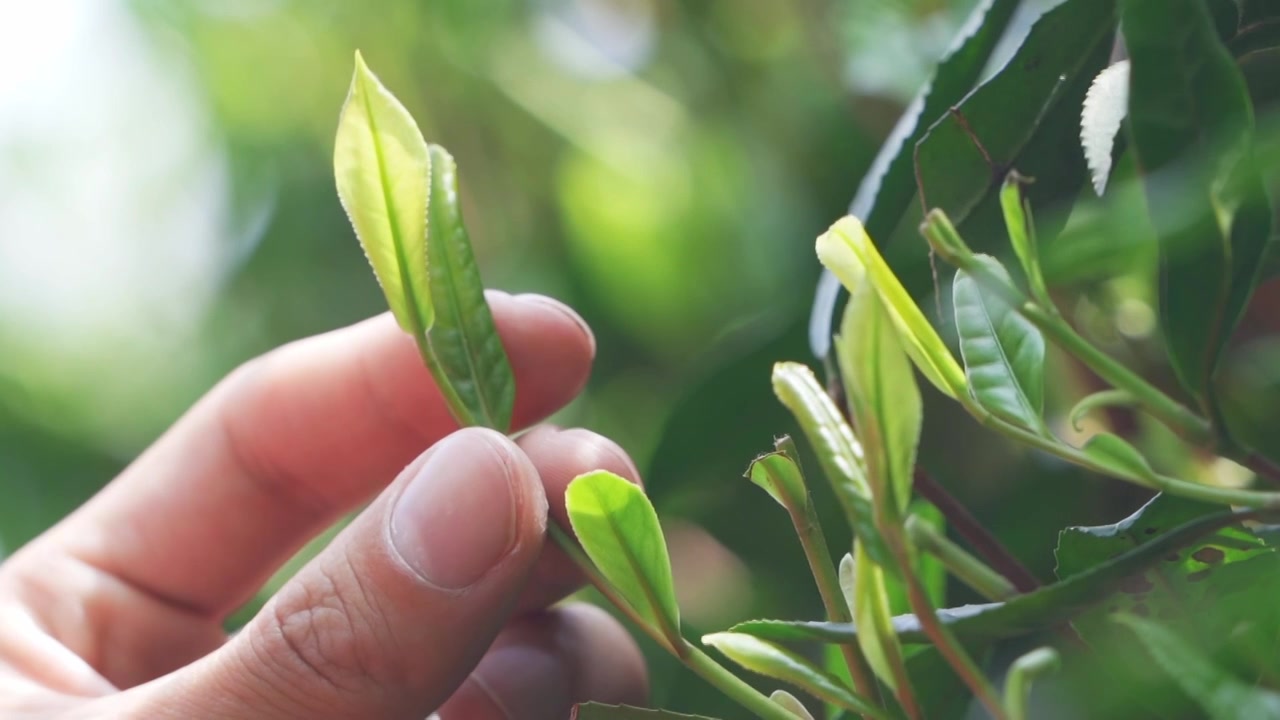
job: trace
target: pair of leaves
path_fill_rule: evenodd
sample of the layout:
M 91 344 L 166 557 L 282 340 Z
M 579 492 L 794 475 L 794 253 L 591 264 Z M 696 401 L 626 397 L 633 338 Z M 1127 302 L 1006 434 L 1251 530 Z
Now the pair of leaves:
M 1150 513 L 1152 518 L 1159 518 L 1159 532 L 1147 534 L 1143 525 L 1141 535 L 1150 539 L 1126 551 L 1114 549 L 1104 558 L 1092 558 L 1083 562 L 1069 562 L 1058 582 L 1004 602 L 962 606 L 937 611 L 940 621 L 949 626 L 962 642 L 981 643 L 1025 635 L 1061 624 L 1088 610 L 1125 587 L 1126 582 L 1176 553 L 1194 553 L 1198 548 L 1183 550 L 1194 543 L 1232 527 L 1231 534 L 1244 532 L 1233 527 L 1255 514 L 1214 511 L 1213 507 L 1161 495 L 1160 504 L 1146 506 L 1127 521 L 1132 528 Z M 856 642 L 859 631 L 853 624 L 764 620 L 743 622 L 731 629 L 774 641 Z M 893 617 L 894 630 L 903 643 L 927 643 L 927 639 L 915 615 Z M 1165 524 L 1164 518 L 1173 519 L 1176 515 L 1165 516 L 1161 508 L 1170 506 L 1197 508 L 1192 518 L 1174 525 Z M 1073 556 L 1059 553 L 1060 562 Z M 1066 576 L 1066 569 L 1079 570 Z
M 348 98 L 341 112 L 334 153 L 334 168 L 338 194 L 399 325 L 415 339 L 450 409 L 461 425 L 481 425 L 505 431 L 509 428 L 514 400 L 514 378 L 484 296 L 483 286 L 459 208 L 456 165 L 449 153 L 439 146 L 427 144 L 409 112 L 379 81 L 357 52 L 356 68 Z
M 1161 321 L 1170 360 L 1177 377 L 1211 418 L 1218 414 L 1211 383 L 1220 357 L 1257 282 L 1270 231 L 1271 215 L 1258 174 L 1248 158 L 1254 121 L 1251 103 L 1241 71 L 1220 39 L 1211 14 L 1202 0 L 1122 0 L 1122 26 L 1131 60 L 1129 114 L 1133 148 L 1146 179 L 1146 194 L 1161 249 Z

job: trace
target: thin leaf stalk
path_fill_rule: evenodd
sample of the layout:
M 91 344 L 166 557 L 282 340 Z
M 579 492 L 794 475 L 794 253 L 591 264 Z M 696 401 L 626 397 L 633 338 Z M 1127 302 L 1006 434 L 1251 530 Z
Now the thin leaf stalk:
M 852 622 L 852 618 L 840 588 L 839 579 L 824 532 L 810 498 L 806 495 L 802 500 L 787 498 L 786 506 L 812 573 L 828 618 L 831 622 L 844 623 Z M 856 691 L 870 702 L 875 702 L 878 696 L 877 687 L 872 680 L 865 660 L 855 644 L 847 643 L 840 646 L 843 655 Z
M 912 561 L 912 549 L 901 525 L 882 528 L 886 540 L 900 568 L 907 593 L 909 605 L 921 623 L 921 628 L 946 661 L 995 720 L 1007 720 L 1000 698 L 993 686 L 950 630 L 939 621 L 936 611 L 921 582 Z
M 649 624 L 632 608 L 600 573 L 571 536 L 554 521 L 548 524 L 548 533 L 570 559 L 584 574 L 595 588 L 626 617 L 659 645 L 726 696 L 764 720 L 796 720 L 791 714 L 718 663 L 704 652 L 681 637 L 674 642 L 665 635 L 662 629 Z
M 1006 680 L 1004 698 L 1005 706 L 1009 720 L 1029 720 L 1028 702 L 1032 682 L 1039 677 L 1057 669 L 1060 664 L 1060 658 L 1056 651 L 1048 647 L 1041 647 L 1019 657 L 1011 667 Z
M 950 573 L 987 599 L 994 601 L 1005 600 L 1019 593 L 1012 583 L 980 560 L 951 541 L 931 525 L 915 514 L 906 521 L 906 532 L 917 548 L 937 558 Z

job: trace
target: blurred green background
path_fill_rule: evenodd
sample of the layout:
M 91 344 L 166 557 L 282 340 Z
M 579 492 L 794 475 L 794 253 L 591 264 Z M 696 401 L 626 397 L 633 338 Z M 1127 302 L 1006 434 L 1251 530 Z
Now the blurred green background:
M 769 369 L 774 360 L 810 360 L 804 333 L 818 271 L 812 240 L 844 212 L 876 150 L 973 3 L 969 0 L 688 0 L 373 0 L 243 0 L 98 2 L 50 1 L 0 7 L 0 199 L 0 554 L 18 547 L 98 489 L 226 372 L 245 360 L 284 342 L 344 325 L 381 311 L 384 303 L 337 201 L 332 178 L 332 142 L 356 47 L 417 118 L 429 140 L 447 146 L 459 161 L 465 212 L 487 284 L 507 291 L 547 293 L 577 307 L 596 330 L 600 355 L 588 391 L 556 421 L 583 425 L 614 436 L 636 457 L 670 533 L 680 593 L 694 632 L 717 629 L 748 616 L 817 617 L 820 608 L 786 518 L 741 475 L 751 457 L 793 426 L 769 393 Z M 935 402 L 928 416 L 924 460 L 1043 576 L 1048 577 L 1056 527 L 1116 520 L 1139 499 L 1135 493 L 986 439 L 958 410 Z M 663 658 L 654 655 L 654 703 L 730 717 L 738 712 Z M 1105 315 L 1147 291 L 1108 285 L 1098 292 Z

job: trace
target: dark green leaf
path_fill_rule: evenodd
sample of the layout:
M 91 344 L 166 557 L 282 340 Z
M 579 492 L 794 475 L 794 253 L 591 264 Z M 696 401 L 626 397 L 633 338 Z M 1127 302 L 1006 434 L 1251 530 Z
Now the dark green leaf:
M 673 642 L 679 637 L 679 612 L 673 588 L 669 556 L 657 515 L 651 503 L 639 487 L 616 475 L 602 470 L 580 475 L 569 484 L 565 497 L 566 507 L 573 530 L 586 553 L 604 576 L 639 615 Z
M 1220 40 L 1212 17 L 1202 0 L 1122 0 L 1122 25 L 1131 61 L 1129 124 L 1138 162 L 1147 179 L 1147 196 L 1161 249 L 1161 320 L 1171 364 L 1180 380 L 1211 416 L 1217 416 L 1210 385 L 1221 354 L 1255 286 L 1270 230 L 1270 216 L 1256 171 L 1249 167 L 1247 155 L 1253 127 L 1252 108 L 1241 72 Z
M 1208 715 L 1215 720 L 1264 720 L 1280 718 L 1280 694 L 1267 690 L 1250 686 L 1214 664 L 1205 654 L 1163 625 L 1132 615 L 1120 615 L 1115 619 L 1132 630 L 1146 649 L 1151 659 L 1173 678 L 1187 695 L 1196 700 Z
M 438 367 L 433 369 L 452 410 L 463 424 L 486 426 L 504 432 L 509 429 L 515 394 L 513 373 L 484 295 L 484 287 L 463 221 L 459 204 L 456 165 L 452 157 L 441 147 L 432 144 L 430 148 L 430 193 L 427 218 L 427 259 L 435 321 L 426 334 L 427 343 Z
M 955 319 L 970 392 L 977 402 L 998 417 L 1038 434 L 1048 434 L 1042 419 L 1043 403 L 1045 345 L 1042 335 L 1003 298 L 964 271 L 958 271 L 953 286 Z M 977 256 L 994 275 L 1012 284 L 1009 274 L 993 257 Z
M 703 716 L 686 715 L 664 710 L 657 710 L 624 706 L 606 705 L 595 703 L 589 703 L 575 706 L 570 720 L 714 720 Z
M 884 717 L 884 713 L 842 685 L 839 680 L 805 658 L 791 651 L 754 636 L 731 632 L 710 634 L 702 638 L 704 644 L 714 647 L 726 656 L 746 669 L 759 674 L 794 685 L 821 700 L 870 717 Z
M 954 111 L 942 117 L 919 142 L 916 152 L 916 173 L 927 207 L 943 209 L 957 224 L 963 221 L 1004 177 L 1004 171 L 1012 167 L 1036 135 L 1045 119 L 1072 93 L 1065 92 L 1082 77 L 1084 88 L 1098 72 L 1098 49 L 1107 47 L 1114 30 L 1115 0 L 1074 0 L 1063 3 L 1040 18 L 1013 58 L 994 77 L 972 93 Z M 1078 104 L 1071 111 L 1078 118 Z
M 916 192 L 912 162 L 915 145 L 931 124 L 960 101 L 975 85 L 1019 4 L 1018 0 L 982 0 L 959 31 L 949 51 L 939 62 L 931 80 L 908 106 L 881 148 L 860 184 L 849 212 L 863 221 L 872 237 L 887 241 Z M 826 357 L 833 328 L 839 284 L 829 270 L 824 272 L 812 318 L 811 344 L 817 357 Z
M 1054 584 L 1005 602 L 971 605 L 939 610 L 939 618 L 964 642 L 979 642 L 1021 636 L 1063 623 L 1120 589 L 1127 579 L 1162 561 L 1172 553 L 1201 538 L 1234 525 L 1253 515 L 1221 511 L 1195 518 L 1151 539 L 1142 545 L 1093 565 Z M 775 641 L 815 641 L 844 643 L 856 641 L 857 629 L 850 624 L 764 620 L 756 620 L 737 624 L 731 630 Z M 914 614 L 893 618 L 894 629 L 904 643 L 924 643 L 929 642 Z

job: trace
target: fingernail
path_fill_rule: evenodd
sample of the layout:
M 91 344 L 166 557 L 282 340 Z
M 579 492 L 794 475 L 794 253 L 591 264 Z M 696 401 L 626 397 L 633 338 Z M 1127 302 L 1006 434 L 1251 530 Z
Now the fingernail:
M 391 516 L 391 542 L 403 560 L 428 583 L 444 589 L 459 590 L 472 586 L 512 550 L 516 538 L 517 504 L 516 485 L 510 452 L 501 444 L 507 442 L 490 431 L 468 430 L 454 434 L 437 444 L 397 500 Z
M 509 720 L 550 720 L 567 717 L 572 702 L 570 682 L 564 666 L 555 656 L 540 648 L 522 645 L 509 645 L 495 648 L 483 659 L 472 675 L 474 681 Z
M 518 300 L 543 306 L 553 310 L 571 320 L 588 340 L 590 344 L 593 357 L 596 347 L 594 335 L 586 321 L 575 311 L 563 303 L 547 296 L 533 293 L 527 293 L 514 296 Z

